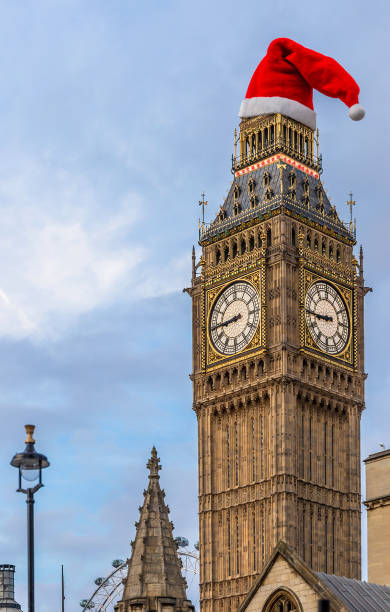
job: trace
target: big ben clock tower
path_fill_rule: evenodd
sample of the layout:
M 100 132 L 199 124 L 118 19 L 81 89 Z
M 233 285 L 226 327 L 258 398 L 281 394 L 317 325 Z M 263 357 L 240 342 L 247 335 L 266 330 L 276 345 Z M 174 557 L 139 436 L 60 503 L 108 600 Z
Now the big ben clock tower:
M 360 416 L 364 406 L 363 259 L 359 264 L 353 256 L 354 228 L 342 222 L 323 189 L 312 101 L 312 87 L 346 102 L 354 119 L 365 113 L 358 103 L 358 86 L 337 62 L 283 38 L 274 41 L 254 74 L 240 113 L 239 148 L 233 159 L 234 182 L 214 222 L 201 228 L 199 243 L 203 252 L 198 266 L 193 256 L 193 277 L 190 292 L 193 304 L 193 401 L 198 421 L 199 443 L 199 503 L 201 612 L 237 610 L 278 540 L 285 540 L 314 570 L 360 579 Z M 328 74 L 333 69 L 331 84 L 322 83 L 316 73 Z

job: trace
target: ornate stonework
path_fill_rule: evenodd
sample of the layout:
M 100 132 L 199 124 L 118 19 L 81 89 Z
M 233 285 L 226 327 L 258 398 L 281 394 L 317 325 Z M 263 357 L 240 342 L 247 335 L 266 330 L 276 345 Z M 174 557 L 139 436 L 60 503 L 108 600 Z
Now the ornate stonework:
M 237 610 L 279 539 L 287 542 L 313 570 L 360 579 L 360 416 L 364 407 L 363 260 L 358 265 L 353 256 L 354 231 L 340 221 L 322 188 L 319 176 L 320 166 L 313 158 L 314 136 L 289 119 L 285 132 L 296 129 L 284 152 L 297 161 L 297 168 L 274 163 L 237 178 L 215 223 L 201 229 L 201 275 L 194 264 L 191 290 L 193 319 L 193 401 L 198 421 L 199 459 L 200 595 L 202 612 Z M 211 311 L 223 289 L 242 279 L 255 285 L 259 300 L 259 324 L 251 342 L 236 354 L 218 353 L 210 341 Z M 273 142 L 283 154 L 282 130 L 286 118 L 280 117 L 243 123 L 240 139 L 241 153 L 234 169 L 246 169 L 247 131 L 251 129 L 253 165 L 266 156 Z M 311 284 L 320 281 L 326 285 L 318 312 L 310 313 L 305 300 Z M 342 316 L 327 294 L 328 287 L 342 305 Z M 309 138 L 309 142 L 294 154 L 290 145 Z M 298 161 L 315 170 L 317 177 L 300 170 Z M 339 338 L 336 323 L 347 328 L 344 343 Z M 320 338 L 317 345 L 307 326 L 315 325 Z M 213 330 L 228 326 L 220 313 Z M 263 131 L 262 136 L 255 136 L 258 123 Z M 259 143 L 267 143 L 267 151 L 261 151 Z
M 154 446 L 150 458 L 147 464 L 149 471 L 149 486 L 144 492 L 144 503 L 140 510 L 140 518 L 136 525 L 136 534 L 135 539 L 132 543 L 132 553 L 128 563 L 128 574 L 124 584 L 124 590 L 122 599 L 115 607 L 115 612 L 194 612 L 194 608 L 186 596 L 186 582 L 181 573 L 181 563 L 177 554 L 177 546 L 172 534 L 173 525 L 169 519 L 169 509 L 164 500 L 165 493 L 159 486 L 159 471 L 161 467 Z

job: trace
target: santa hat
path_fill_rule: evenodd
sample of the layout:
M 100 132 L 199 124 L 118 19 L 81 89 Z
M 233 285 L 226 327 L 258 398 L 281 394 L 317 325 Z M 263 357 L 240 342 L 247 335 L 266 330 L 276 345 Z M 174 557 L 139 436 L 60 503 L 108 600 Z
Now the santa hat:
M 314 129 L 316 125 L 316 115 L 313 109 L 313 88 L 330 97 L 338 98 L 348 106 L 350 118 L 356 121 L 361 120 L 365 114 L 365 110 L 359 103 L 359 87 L 349 73 L 335 60 L 305 47 L 287 38 L 279 38 L 272 41 L 268 48 L 266 56 L 261 60 L 252 77 L 245 98 L 241 104 L 239 115 L 242 118 L 265 114 L 280 113 L 288 116 Z

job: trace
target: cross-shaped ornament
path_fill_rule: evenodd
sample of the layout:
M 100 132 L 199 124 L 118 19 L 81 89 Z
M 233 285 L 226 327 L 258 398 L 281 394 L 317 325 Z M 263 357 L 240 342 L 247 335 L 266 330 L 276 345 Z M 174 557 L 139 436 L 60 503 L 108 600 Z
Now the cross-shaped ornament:
M 350 210 L 350 229 L 352 233 L 353 227 L 353 206 L 357 203 L 352 199 L 353 195 L 351 191 L 349 195 L 350 198 L 348 202 L 347 200 L 347 206 L 349 206 Z
M 205 194 L 204 191 L 201 195 L 203 200 L 199 201 L 199 205 L 202 206 L 202 223 L 204 226 L 204 209 L 205 207 L 208 203 L 208 201 L 205 201 Z

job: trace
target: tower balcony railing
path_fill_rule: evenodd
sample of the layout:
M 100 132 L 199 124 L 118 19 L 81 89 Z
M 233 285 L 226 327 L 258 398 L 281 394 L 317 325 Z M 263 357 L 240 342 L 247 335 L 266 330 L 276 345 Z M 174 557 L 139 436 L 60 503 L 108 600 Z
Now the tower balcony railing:
M 232 171 L 235 172 L 246 167 L 271 156 L 278 153 L 284 153 L 290 156 L 296 160 L 307 165 L 315 170 L 320 174 L 322 173 L 322 155 L 316 157 L 309 152 L 308 148 L 304 145 L 302 150 L 298 142 L 294 145 L 286 138 L 280 136 L 264 146 L 242 153 L 238 157 L 233 156 L 232 163 Z

